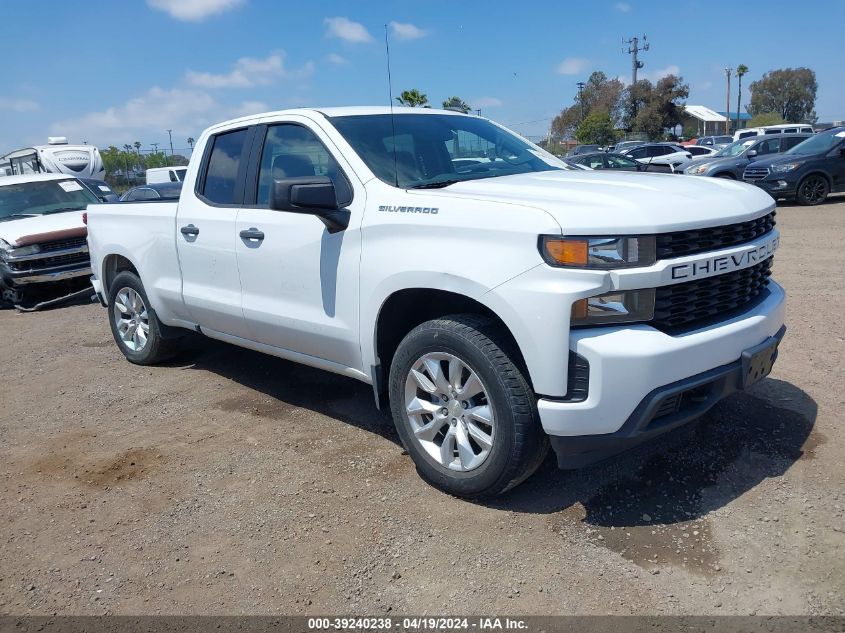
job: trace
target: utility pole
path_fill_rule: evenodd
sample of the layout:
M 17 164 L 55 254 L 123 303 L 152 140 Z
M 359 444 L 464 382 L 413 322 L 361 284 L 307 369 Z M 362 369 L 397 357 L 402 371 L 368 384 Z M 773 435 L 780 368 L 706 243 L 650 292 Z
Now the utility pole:
M 632 85 L 637 84 L 637 75 L 638 69 L 643 68 L 644 64 L 643 62 L 638 60 L 638 53 L 642 51 L 648 51 L 650 47 L 645 33 L 642 37 L 643 46 L 639 47 L 639 38 L 635 36 L 627 41 L 623 40 L 623 53 L 632 55 Z M 628 44 L 628 50 L 624 51 L 624 44 Z
M 583 89 L 587 85 L 583 82 L 577 82 L 578 93 L 580 106 L 580 121 L 583 121 L 584 117 Z
M 168 129 L 167 131 L 169 136 L 169 141 L 171 152 L 171 157 L 173 157 L 174 153 L 172 139 L 172 129 Z
M 731 73 L 733 72 L 733 68 L 727 67 L 723 70 L 725 70 L 727 84 L 726 103 L 725 128 L 725 135 L 729 135 L 730 118 L 730 114 L 729 110 L 730 106 L 730 95 Z

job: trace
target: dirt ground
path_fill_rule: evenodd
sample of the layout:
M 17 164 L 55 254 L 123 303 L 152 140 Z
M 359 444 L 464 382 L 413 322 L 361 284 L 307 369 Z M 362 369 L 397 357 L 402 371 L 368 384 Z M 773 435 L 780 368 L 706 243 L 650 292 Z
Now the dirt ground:
M 788 330 L 774 374 L 747 393 L 731 396 L 696 425 L 609 462 L 576 472 L 557 471 L 551 458 L 530 481 L 493 503 L 469 503 L 426 486 L 401 448 L 389 418 L 375 410 L 368 385 L 211 341 L 199 341 L 167 366 L 141 369 L 126 362 L 113 344 L 103 308 L 84 304 L 32 314 L 0 311 L 0 613 L 12 614 L 459 614 L 845 614 L 845 470 L 843 350 L 845 343 L 845 201 L 842 197 L 819 208 L 780 207 L 777 220 L 783 235 L 774 275 L 789 291 Z

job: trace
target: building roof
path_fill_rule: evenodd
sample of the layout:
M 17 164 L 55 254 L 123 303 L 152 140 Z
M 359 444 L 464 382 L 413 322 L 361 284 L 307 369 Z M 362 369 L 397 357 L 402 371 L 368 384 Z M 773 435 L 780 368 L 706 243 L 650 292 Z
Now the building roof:
M 694 118 L 706 122 L 726 122 L 725 114 L 719 113 L 704 106 L 698 105 L 685 105 L 685 114 L 688 114 Z
M 741 112 L 739 115 L 740 120 L 745 121 L 749 120 L 753 117 L 746 112 Z M 729 112 L 728 115 L 731 120 L 736 120 L 737 112 Z M 718 114 L 724 117 L 726 113 L 723 111 L 719 111 Z

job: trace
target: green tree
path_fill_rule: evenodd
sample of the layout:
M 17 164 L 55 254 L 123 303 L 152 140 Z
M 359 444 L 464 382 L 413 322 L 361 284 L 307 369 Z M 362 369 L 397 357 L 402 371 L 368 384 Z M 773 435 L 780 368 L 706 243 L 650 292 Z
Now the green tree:
M 816 118 L 814 110 L 816 95 L 818 87 L 814 71 L 805 67 L 781 69 L 767 72 L 758 80 L 750 83 L 751 100 L 747 110 L 752 116 L 764 113 L 777 112 L 785 121 L 796 123 L 808 120 L 814 122 Z
M 647 80 L 641 80 L 627 89 L 626 94 L 627 111 L 625 117 L 625 127 L 634 132 L 643 134 L 652 139 L 662 138 L 665 130 L 674 128 L 682 123 L 684 108 L 683 101 L 689 96 L 689 86 L 683 82 L 682 76 L 667 75 L 654 84 Z
M 442 108 L 447 109 L 458 110 L 464 113 L 468 113 L 471 109 L 469 105 L 461 98 L 456 96 L 452 96 L 442 102 Z
M 608 79 L 605 73 L 601 71 L 594 71 L 586 81 L 580 97 L 576 91 L 573 100 L 573 104 L 563 109 L 560 113 L 552 122 L 551 129 L 552 135 L 558 138 L 572 138 L 582 119 L 582 102 L 584 118 L 594 113 L 607 113 L 615 125 L 620 124 L 623 113 L 623 99 L 624 85 L 617 79 Z
M 191 150 L 193 149 L 193 146 L 195 142 L 195 139 L 192 137 L 188 137 L 187 140 L 187 142 Z
M 412 89 L 410 90 L 406 90 L 401 92 L 399 97 L 396 97 L 397 102 L 402 105 L 410 107 L 424 107 L 428 105 L 428 97 L 417 89 Z
M 762 127 L 772 125 L 777 125 L 785 123 L 783 118 L 778 112 L 765 112 L 753 116 L 748 122 L 747 127 Z
M 612 143 L 615 138 L 615 131 L 613 122 L 609 114 L 605 112 L 594 112 L 587 116 L 584 120 L 578 127 L 575 133 L 576 140 L 583 144 L 591 144 L 606 145 Z
M 186 166 L 189 162 L 188 158 L 180 154 L 174 154 L 168 157 L 168 164 L 171 166 Z
M 168 165 L 168 159 L 163 151 L 154 151 L 144 156 L 145 169 L 148 169 L 160 167 L 164 167 Z

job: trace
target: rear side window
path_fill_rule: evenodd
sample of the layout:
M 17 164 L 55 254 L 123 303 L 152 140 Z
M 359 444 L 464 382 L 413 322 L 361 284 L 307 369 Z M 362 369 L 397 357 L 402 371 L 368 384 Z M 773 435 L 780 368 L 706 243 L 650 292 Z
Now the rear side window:
M 234 199 L 238 175 L 244 151 L 244 147 L 247 136 L 247 129 L 242 129 L 217 135 L 213 139 L 213 144 L 208 163 L 202 195 L 211 202 L 219 204 L 236 204 L 242 201 Z
M 797 145 L 807 139 L 800 137 L 782 138 L 781 145 L 781 151 L 785 151 Z
M 758 134 L 755 132 L 745 132 L 739 134 L 739 139 L 741 139 L 755 136 Z

